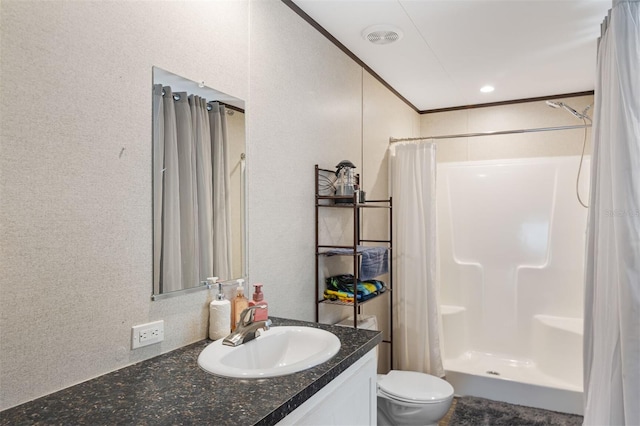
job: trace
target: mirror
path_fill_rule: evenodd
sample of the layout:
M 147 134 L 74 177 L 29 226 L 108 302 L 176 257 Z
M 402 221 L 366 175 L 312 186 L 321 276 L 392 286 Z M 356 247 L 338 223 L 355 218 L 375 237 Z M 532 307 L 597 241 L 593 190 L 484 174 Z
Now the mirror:
M 183 291 L 206 288 L 207 277 L 217 276 L 221 282 L 246 277 L 246 225 L 245 202 L 246 186 L 244 101 L 206 86 L 204 82 L 194 82 L 157 67 L 153 67 L 153 276 L 153 300 Z

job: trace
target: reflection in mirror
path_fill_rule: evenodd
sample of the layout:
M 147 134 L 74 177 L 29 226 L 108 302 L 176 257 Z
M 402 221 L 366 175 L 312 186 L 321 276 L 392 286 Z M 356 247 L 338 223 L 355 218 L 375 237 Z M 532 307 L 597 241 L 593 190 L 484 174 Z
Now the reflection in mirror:
M 245 187 L 245 130 L 243 101 L 195 82 L 183 78 L 154 66 L 153 71 L 153 244 L 154 250 L 153 299 L 182 290 L 203 288 L 208 277 L 217 276 L 222 282 L 246 276 Z

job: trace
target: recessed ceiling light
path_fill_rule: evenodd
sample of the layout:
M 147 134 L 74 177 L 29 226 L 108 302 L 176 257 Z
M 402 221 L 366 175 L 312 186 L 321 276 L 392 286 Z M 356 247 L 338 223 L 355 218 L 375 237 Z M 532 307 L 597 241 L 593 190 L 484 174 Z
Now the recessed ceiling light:
M 489 85 L 485 85 L 479 90 L 483 93 L 489 93 L 494 91 L 496 89 L 493 86 Z
M 364 39 L 374 44 L 380 45 L 393 43 L 399 40 L 403 37 L 403 32 L 396 27 L 390 25 L 384 24 L 379 25 L 374 25 L 367 28 L 363 30 L 362 35 Z

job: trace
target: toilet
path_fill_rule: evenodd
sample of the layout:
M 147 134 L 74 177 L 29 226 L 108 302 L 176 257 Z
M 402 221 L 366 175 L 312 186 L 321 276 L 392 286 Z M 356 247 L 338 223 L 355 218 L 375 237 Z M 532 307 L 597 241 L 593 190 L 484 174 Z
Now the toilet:
M 409 371 L 392 370 L 387 375 L 378 375 L 377 382 L 377 423 L 382 426 L 409 425 L 431 426 L 436 425 L 447 413 L 452 403 L 454 392 L 453 387 L 446 381 L 437 377 L 419 372 Z M 377 330 L 377 318 L 373 316 L 359 316 L 358 321 L 358 328 Z M 349 327 L 353 326 L 353 317 L 349 317 L 336 325 Z
M 399 425 L 418 425 L 425 426 L 436 425 L 447 413 L 452 403 L 454 392 L 453 387 L 443 379 L 419 372 L 393 370 L 385 375 L 378 375 L 377 406 L 377 417 L 378 425 L 384 426 Z

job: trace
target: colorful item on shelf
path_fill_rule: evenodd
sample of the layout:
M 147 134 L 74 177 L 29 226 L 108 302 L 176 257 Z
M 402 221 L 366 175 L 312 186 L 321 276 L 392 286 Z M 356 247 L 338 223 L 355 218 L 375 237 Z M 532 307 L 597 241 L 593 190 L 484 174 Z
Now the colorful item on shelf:
M 353 293 L 349 293 L 338 291 L 330 290 L 326 289 L 323 294 L 324 299 L 333 301 L 338 300 L 342 302 L 349 303 L 354 303 Z
M 354 293 L 353 292 L 353 284 L 354 276 L 351 274 L 342 274 L 327 278 L 325 281 L 327 286 L 327 291 L 325 291 L 325 299 L 335 300 L 336 296 L 340 300 L 344 298 L 351 298 L 350 302 L 353 302 Z M 384 282 L 377 280 L 368 280 L 366 281 L 358 281 L 357 286 L 357 295 L 358 301 L 363 301 L 380 294 L 386 292 L 386 286 Z
M 331 290 L 325 289 L 323 296 L 325 300 L 331 300 L 333 301 L 338 300 L 345 303 L 354 303 L 353 293 L 338 291 Z M 358 302 L 363 302 L 377 296 L 379 293 L 371 294 L 364 296 L 358 293 Z

